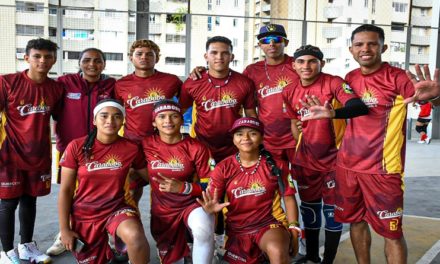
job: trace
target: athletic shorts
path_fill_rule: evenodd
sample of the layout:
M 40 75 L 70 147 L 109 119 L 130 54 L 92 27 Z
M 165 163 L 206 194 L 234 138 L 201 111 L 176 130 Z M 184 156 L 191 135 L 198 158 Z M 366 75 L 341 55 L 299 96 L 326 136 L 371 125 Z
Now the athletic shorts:
M 140 222 L 139 216 L 136 210 L 132 208 L 124 208 L 112 214 L 108 217 L 98 220 L 85 221 L 79 220 L 75 217 L 71 217 L 72 230 L 78 233 L 80 238 L 85 243 L 84 247 L 80 253 L 73 252 L 74 255 L 78 262 L 84 264 L 99 264 L 106 263 L 113 258 L 113 253 L 108 243 L 108 233 L 114 238 L 115 244 L 115 249 L 119 252 L 126 252 L 126 248 L 125 245 L 119 237 L 117 237 L 116 232 L 119 224 L 128 219 L 135 219 Z
M 49 194 L 51 189 L 51 172 L 49 168 L 47 171 L 29 171 L 16 169 L 11 166 L 2 166 L 0 169 L 0 199 L 11 199 L 15 198 L 20 197 L 25 194 L 34 197 L 43 196 Z
M 289 163 L 289 162 L 293 161 L 295 154 L 295 148 L 281 149 L 274 149 L 266 148 L 272 155 L 275 161 L 284 161 Z
M 431 119 L 427 119 L 419 117 L 417 119 L 418 122 L 424 123 L 428 123 L 432 120 Z
M 343 223 L 355 223 L 365 221 L 379 234 L 384 237 L 392 239 L 399 239 L 403 236 L 402 229 L 403 205 L 403 179 L 401 174 L 367 174 L 351 171 L 337 166 L 336 171 L 336 180 L 335 221 Z
M 301 201 L 310 202 L 322 199 L 325 204 L 333 205 L 335 202 L 335 171 L 326 172 L 318 171 L 310 169 L 297 165 L 293 165 L 294 174 L 294 179 L 296 179 L 298 187 L 298 191 Z
M 244 263 L 249 264 L 254 264 L 266 262 L 266 258 L 263 251 L 259 248 L 259 243 L 262 237 L 268 230 L 277 228 L 281 228 L 286 229 L 283 225 L 278 223 L 274 223 L 264 227 L 260 229 L 253 233 L 239 234 L 227 234 L 227 238 L 225 246 L 226 251 L 223 259 L 230 264 L 240 264 Z

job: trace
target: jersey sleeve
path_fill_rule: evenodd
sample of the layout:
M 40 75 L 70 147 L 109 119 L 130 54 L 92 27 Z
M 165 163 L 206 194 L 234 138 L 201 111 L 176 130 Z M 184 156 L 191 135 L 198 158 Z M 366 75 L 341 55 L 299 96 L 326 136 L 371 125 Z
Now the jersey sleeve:
M 415 89 L 413 84 L 409 78 L 408 78 L 404 72 L 403 72 L 399 74 L 396 80 L 396 84 L 398 89 L 399 89 L 399 94 L 403 96 L 404 98 L 408 98 L 413 96 L 415 92 Z
M 212 158 L 208 148 L 201 144 L 200 143 L 198 147 L 199 149 L 195 156 L 195 162 L 196 166 L 197 176 L 200 181 L 201 184 L 208 184 L 210 174 L 213 170 L 215 166 L 215 162 Z
M 211 197 L 214 197 L 214 190 L 217 194 L 217 196 L 220 200 L 220 197 L 224 197 L 226 188 L 226 181 L 224 173 L 224 169 L 223 166 L 217 166 L 210 174 L 208 189 L 209 194 L 210 193 Z
M 284 89 L 282 93 L 283 103 L 284 104 L 283 107 L 285 116 L 289 118 L 290 119 L 299 119 L 297 112 L 292 105 L 291 100 L 291 92 L 288 90 L 290 89 Z
M 354 92 L 352 89 L 342 78 L 338 77 L 334 77 L 331 82 L 331 87 L 330 87 L 336 99 L 343 105 L 348 101 L 355 98 L 359 98 L 354 94 Z
M 183 83 L 179 99 L 179 102 L 183 109 L 186 109 L 192 106 L 194 100 L 189 91 L 188 83 L 192 81 L 189 79 Z
M 136 170 L 140 170 L 141 169 L 146 168 L 146 160 L 143 152 L 141 148 L 139 146 L 138 149 L 137 153 L 132 163 L 132 168 Z
M 73 141 L 69 143 L 60 160 L 60 166 L 62 167 L 66 167 L 72 169 L 78 169 L 79 165 L 79 160 L 78 162 L 79 156 L 79 151 L 81 151 L 79 146 L 78 141 Z
M 280 162 L 280 167 L 282 174 L 282 179 L 284 186 L 284 192 L 283 196 L 294 196 L 296 193 L 296 189 L 293 180 L 292 176 L 290 173 L 289 168 L 287 162 L 282 162 L 281 164 Z M 280 189 L 280 193 L 282 193 L 281 191 Z

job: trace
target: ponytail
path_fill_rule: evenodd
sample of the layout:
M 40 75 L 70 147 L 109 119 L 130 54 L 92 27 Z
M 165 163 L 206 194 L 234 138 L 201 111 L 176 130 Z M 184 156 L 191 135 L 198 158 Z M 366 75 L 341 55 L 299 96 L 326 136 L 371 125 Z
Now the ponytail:
M 82 149 L 85 156 L 86 161 L 90 161 L 89 160 L 92 155 L 92 148 L 97 134 L 97 130 L 96 125 L 87 136 Z
M 275 161 L 271 153 L 265 149 L 263 145 L 260 145 L 260 154 L 266 158 L 266 162 L 267 166 L 271 169 L 271 173 L 272 175 L 277 177 L 280 190 L 281 190 L 281 194 L 284 194 L 285 188 L 284 183 L 282 179 L 282 173 L 281 169 L 277 166 Z

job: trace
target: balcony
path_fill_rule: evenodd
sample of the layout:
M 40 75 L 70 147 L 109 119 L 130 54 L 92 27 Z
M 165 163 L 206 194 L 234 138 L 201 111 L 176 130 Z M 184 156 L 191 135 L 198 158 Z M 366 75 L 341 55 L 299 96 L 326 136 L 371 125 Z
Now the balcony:
M 324 17 L 327 19 L 334 19 L 339 17 L 342 16 L 343 12 L 343 6 L 335 6 L 331 5 L 324 8 Z
M 66 28 L 70 28 L 89 29 L 94 29 L 94 23 L 93 19 L 87 18 L 80 18 L 64 17 L 63 24 L 64 27 Z
M 329 39 L 333 39 L 338 38 L 342 36 L 342 28 L 340 27 L 326 27 L 322 28 L 322 33 L 323 37 Z
M 425 36 L 411 35 L 411 45 L 425 46 L 429 46 L 430 44 L 430 38 L 429 36 Z
M 411 16 L 412 21 L 412 25 L 415 26 L 420 26 L 429 27 L 431 24 L 431 17 Z
M 433 0 L 413 0 L 412 3 L 413 6 L 418 7 L 428 8 L 431 7 L 432 9 L 433 4 Z
M 162 24 L 160 23 L 150 23 L 149 26 L 149 34 L 161 34 L 162 32 Z
M 410 63 L 413 64 L 429 64 L 429 55 L 421 54 L 411 54 L 410 57 Z
M 74 51 L 81 51 L 85 49 L 90 47 L 94 47 L 94 40 L 63 40 L 63 50 Z
M 16 24 L 23 24 L 34 25 L 38 26 L 45 25 L 47 20 L 47 14 L 40 12 L 16 12 Z
M 324 55 L 324 59 L 335 59 L 340 57 L 341 55 L 341 48 L 333 48 L 329 47 L 331 48 L 322 48 L 322 51 Z

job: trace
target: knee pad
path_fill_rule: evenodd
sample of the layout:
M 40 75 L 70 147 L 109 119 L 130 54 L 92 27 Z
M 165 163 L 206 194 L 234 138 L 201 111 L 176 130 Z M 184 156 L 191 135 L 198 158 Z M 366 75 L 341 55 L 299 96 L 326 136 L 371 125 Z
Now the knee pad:
M 188 226 L 190 227 L 194 240 L 203 241 L 208 241 L 213 240 L 214 232 L 214 216 L 205 212 L 201 207 L 200 207 L 193 210 L 190 214 L 188 220 Z
M 320 229 L 322 220 L 321 213 L 322 203 L 313 203 L 301 202 L 300 208 L 302 219 L 304 223 L 304 227 L 310 229 Z
M 337 231 L 341 231 L 343 226 L 342 223 L 336 222 L 335 223 L 334 216 L 334 205 L 332 205 L 324 204 L 323 208 L 323 212 L 325 220 L 325 228 L 327 231 L 331 231 L 335 232 Z

